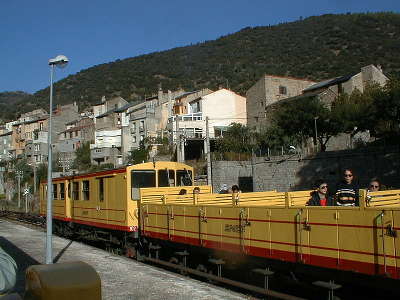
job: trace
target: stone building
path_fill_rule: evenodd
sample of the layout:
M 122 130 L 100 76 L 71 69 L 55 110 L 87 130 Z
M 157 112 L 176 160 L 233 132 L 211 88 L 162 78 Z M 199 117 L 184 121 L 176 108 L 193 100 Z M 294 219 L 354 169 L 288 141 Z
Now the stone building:
M 380 66 L 369 65 L 361 68 L 360 72 L 337 77 L 316 83 L 304 89 L 301 94 L 293 97 L 286 98 L 269 105 L 265 108 L 266 124 L 268 126 L 277 109 L 284 104 L 290 105 L 290 103 L 304 99 L 311 98 L 317 98 L 329 107 L 336 98 L 342 94 L 350 94 L 357 89 L 362 93 L 369 84 L 376 83 L 382 86 L 386 84 L 388 78 L 384 75 Z M 354 136 L 347 134 L 340 134 L 330 139 L 326 146 L 326 150 L 338 150 L 352 148 L 355 140 L 365 143 L 369 141 L 370 137 L 369 132 L 360 132 Z M 318 119 L 316 122 L 316 127 L 318 127 Z
M 345 75 L 319 82 L 308 87 L 303 90 L 303 95 L 318 95 L 320 99 L 328 105 L 332 103 L 339 95 L 344 94 L 350 94 L 357 89 L 363 93 L 368 84 L 375 83 L 384 86 L 388 79 L 383 73 L 381 66 L 378 65 L 377 67 L 371 64 L 367 66 L 362 67 L 360 71 L 352 74 Z
M 1 134 L 0 135 L 0 161 L 2 161 L 9 160 L 12 156 L 12 131 L 6 131 Z
M 26 143 L 31 140 L 35 138 L 35 134 L 36 132 L 45 130 L 47 133 L 47 122 L 48 116 L 46 111 L 42 109 L 38 109 L 36 110 L 22 114 L 18 119 L 12 126 L 12 153 L 13 157 L 21 157 L 25 150 Z
M 302 94 L 302 91 L 315 83 L 315 82 L 303 79 L 270 75 L 265 75 L 255 83 L 246 93 L 247 105 L 246 104 L 247 118 L 247 122 L 248 126 L 256 128 L 257 131 L 260 131 L 262 127 L 266 126 L 266 117 L 265 108 L 270 105 L 280 100 L 296 96 Z
M 130 107 L 128 111 L 129 119 L 129 126 L 123 128 L 123 132 L 124 158 L 126 158 L 129 152 L 140 147 L 140 142 L 147 138 L 151 138 L 164 137 L 168 136 L 166 129 L 168 119 L 173 113 L 173 109 L 176 99 L 177 99 L 196 92 L 186 92 L 180 89 L 181 90 L 163 92 L 161 88 L 160 88 L 157 94 L 147 98 L 142 102 Z M 149 155 L 155 155 L 157 152 L 157 146 L 155 145 Z
M 94 143 L 95 135 L 95 128 L 93 118 L 84 117 L 79 119 L 72 121 L 66 124 L 65 130 L 59 133 L 56 145 L 57 153 L 57 158 L 60 165 L 65 169 L 69 169 L 76 156 L 75 151 L 82 146 L 85 142 Z
M 93 111 L 95 118 L 95 138 L 94 143 L 90 145 L 92 163 L 97 164 L 105 164 L 109 163 L 115 166 L 122 165 L 123 163 L 123 141 L 122 137 L 123 127 L 127 127 L 129 123 L 129 116 L 126 115 L 129 108 L 135 105 L 135 103 L 129 103 L 121 97 L 116 97 L 94 106 Z M 99 114 L 98 113 L 103 111 L 108 108 L 108 110 L 103 113 Z

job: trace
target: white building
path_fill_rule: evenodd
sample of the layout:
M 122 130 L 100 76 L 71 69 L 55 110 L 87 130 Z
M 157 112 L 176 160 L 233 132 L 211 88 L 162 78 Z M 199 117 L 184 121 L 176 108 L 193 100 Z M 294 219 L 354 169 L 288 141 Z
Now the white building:
M 190 100 L 186 103 L 179 103 L 174 106 L 186 106 L 187 114 L 176 114 L 170 118 L 167 127 L 173 134 L 173 140 L 176 141 L 178 132 L 186 138 L 204 138 L 206 135 L 206 116 L 209 120 L 208 128 L 210 138 L 215 138 L 221 136 L 226 129 L 233 123 L 247 124 L 246 111 L 246 98 L 226 89 L 219 90 Z

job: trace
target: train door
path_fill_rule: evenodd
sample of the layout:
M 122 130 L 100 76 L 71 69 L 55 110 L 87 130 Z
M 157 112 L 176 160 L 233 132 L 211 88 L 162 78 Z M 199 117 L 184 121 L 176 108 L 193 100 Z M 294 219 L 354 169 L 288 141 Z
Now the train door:
M 339 258 L 338 229 L 337 222 L 338 222 L 336 210 L 335 208 L 312 206 L 307 207 L 308 212 L 309 228 L 310 264 L 312 265 L 333 268 L 337 268 L 337 263 Z
M 342 208 L 338 210 L 339 243 L 340 253 L 339 268 L 346 270 L 350 270 L 369 274 L 382 275 L 392 275 L 396 263 L 395 260 L 394 237 L 392 236 L 393 222 L 393 215 L 391 210 L 380 210 L 375 208 L 371 209 L 367 208 L 361 211 L 357 208 Z
M 111 199 L 110 198 L 112 194 L 112 190 L 110 184 L 110 178 L 108 177 L 101 177 L 96 180 L 97 185 L 96 189 L 98 190 L 93 194 L 96 194 L 96 214 L 97 221 L 98 221 L 104 224 L 108 224 L 108 218 L 109 220 L 108 211 L 108 203 L 109 203 Z

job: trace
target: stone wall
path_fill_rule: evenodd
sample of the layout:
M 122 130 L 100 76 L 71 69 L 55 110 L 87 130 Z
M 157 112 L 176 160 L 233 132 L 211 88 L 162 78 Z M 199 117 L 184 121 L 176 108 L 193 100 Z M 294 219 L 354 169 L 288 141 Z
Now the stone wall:
M 361 150 L 353 150 L 331 151 L 304 158 L 297 154 L 267 158 L 254 158 L 253 161 L 212 161 L 213 187 L 214 191 L 218 191 L 222 184 L 226 184 L 230 186 L 234 184 L 239 184 L 239 177 L 252 177 L 253 181 L 253 191 L 275 190 L 282 191 L 311 189 L 314 183 L 317 179 L 322 178 L 326 180 L 330 186 L 334 186 L 341 178 L 343 168 L 349 168 L 353 170 L 357 182 L 363 187 L 367 186 L 371 178 L 378 177 L 384 185 L 390 188 L 400 188 L 400 150 L 397 146 L 392 148 Z

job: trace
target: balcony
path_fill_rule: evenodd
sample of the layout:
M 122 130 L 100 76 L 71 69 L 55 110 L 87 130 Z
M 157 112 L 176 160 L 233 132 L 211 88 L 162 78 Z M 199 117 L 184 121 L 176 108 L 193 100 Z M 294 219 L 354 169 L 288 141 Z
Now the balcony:
M 178 118 L 178 121 L 186 122 L 197 121 L 202 121 L 203 119 L 202 112 L 199 112 L 190 114 L 177 115 L 173 116 L 168 119 L 168 123 L 172 123 L 176 121 L 176 118 Z

